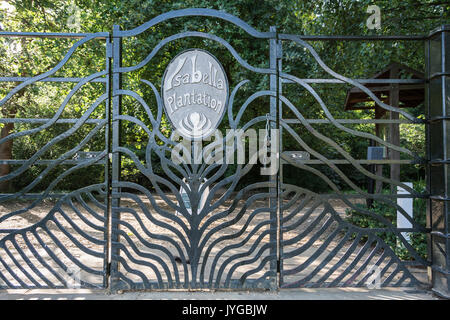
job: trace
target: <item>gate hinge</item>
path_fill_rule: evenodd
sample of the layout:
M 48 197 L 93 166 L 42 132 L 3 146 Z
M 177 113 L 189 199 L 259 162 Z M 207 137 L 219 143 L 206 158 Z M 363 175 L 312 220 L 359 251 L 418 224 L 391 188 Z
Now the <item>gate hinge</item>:
M 280 273 L 281 271 L 281 265 L 280 260 L 277 260 L 277 268 L 276 266 L 277 270 L 277 273 Z
M 106 264 L 106 274 L 109 275 L 111 271 L 111 263 L 110 262 Z

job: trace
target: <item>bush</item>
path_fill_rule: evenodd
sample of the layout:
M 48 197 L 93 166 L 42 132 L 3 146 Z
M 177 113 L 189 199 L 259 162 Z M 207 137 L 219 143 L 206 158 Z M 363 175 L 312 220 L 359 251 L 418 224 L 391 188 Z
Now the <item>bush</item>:
M 386 226 L 381 222 L 356 210 L 346 209 L 346 221 L 356 226 L 363 228 L 385 228 Z M 414 260 L 414 258 L 403 245 L 398 243 L 398 239 L 396 235 L 391 232 L 377 232 L 376 235 L 380 237 L 396 254 L 401 260 Z M 372 207 L 368 208 L 364 205 L 360 204 L 356 204 L 355 207 L 365 209 L 375 214 L 385 218 L 395 226 L 396 224 L 396 208 L 380 201 L 374 201 Z M 422 258 L 427 259 L 427 235 L 423 233 L 410 233 L 411 245 Z M 426 226 L 426 199 L 417 198 L 413 200 L 413 218 L 419 225 Z M 420 191 L 424 191 L 424 184 L 422 181 L 415 184 L 415 190 Z

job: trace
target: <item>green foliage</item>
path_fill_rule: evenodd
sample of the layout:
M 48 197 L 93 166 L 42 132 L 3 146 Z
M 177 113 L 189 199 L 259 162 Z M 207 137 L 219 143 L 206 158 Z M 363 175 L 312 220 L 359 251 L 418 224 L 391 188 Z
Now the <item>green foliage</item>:
M 386 228 L 387 226 L 382 222 L 357 210 L 360 209 L 367 209 L 365 205 L 359 204 L 354 205 L 357 209 L 347 209 L 345 218 L 349 223 L 362 228 Z M 386 242 L 401 260 L 413 260 L 414 258 L 403 245 L 395 234 L 391 232 L 376 232 L 376 235 Z M 397 216 L 396 208 L 384 202 L 378 201 L 374 201 L 372 207 L 368 209 L 372 214 L 386 218 L 395 228 Z M 425 259 L 427 258 L 427 236 L 423 233 L 409 233 L 411 241 L 411 245 L 419 255 Z M 413 220 L 422 226 L 426 227 L 426 199 L 416 198 L 413 201 Z M 421 181 L 415 184 L 415 190 L 422 192 L 425 190 L 424 181 Z M 362 239 L 367 241 L 367 235 Z
M 381 34 L 425 34 L 437 26 L 449 22 L 448 4 L 431 0 L 377 1 L 382 13 L 382 30 L 368 30 L 365 24 L 368 17 L 366 7 L 374 2 L 370 0 L 315 1 L 311 0 L 230 0 L 224 1 L 188 0 L 184 1 L 98 0 L 49 1 L 16 0 L 8 2 L 15 10 L 0 9 L 0 22 L 2 30 L 36 32 L 111 32 L 113 25 L 120 25 L 122 30 L 132 29 L 161 14 L 183 8 L 213 8 L 235 15 L 256 29 L 269 32 L 269 26 L 277 26 L 279 33 L 321 35 L 337 34 L 348 35 Z M 406 41 L 351 42 L 338 41 L 312 42 L 315 49 L 326 64 L 335 71 L 353 78 L 369 77 L 392 61 L 398 61 L 418 70 L 424 69 L 424 50 L 422 42 Z M 245 60 L 255 67 L 268 67 L 268 42 L 256 40 L 232 24 L 204 17 L 188 17 L 170 20 L 156 26 L 138 36 L 123 40 L 123 64 L 129 66 L 137 64 L 163 39 L 171 35 L 188 30 L 205 32 L 217 35 L 228 41 Z M 252 73 L 242 68 L 222 45 L 206 39 L 182 39 L 166 45 L 145 68 L 126 74 L 123 88 L 135 91 L 142 96 L 154 113 L 157 108 L 153 92 L 139 80 L 146 79 L 155 84 L 158 89 L 166 66 L 174 55 L 189 47 L 203 47 L 221 59 L 232 89 L 240 80 L 249 79 L 250 83 L 242 88 L 236 98 L 235 106 L 239 106 L 255 91 L 268 89 L 268 77 Z M 30 76 L 42 73 L 56 66 L 76 40 L 65 39 L 12 39 L 0 38 L 0 76 Z M 73 85 L 46 83 L 32 86 L 18 94 L 0 110 L 2 117 L 11 116 L 27 118 L 52 117 L 65 96 L 69 93 Z M 81 77 L 103 70 L 106 62 L 104 41 L 94 40 L 80 47 L 66 65 L 54 76 Z M 283 71 L 302 78 L 325 78 L 329 77 L 314 59 L 295 43 L 283 42 Z M 344 111 L 343 107 L 348 85 L 313 86 L 335 118 L 373 118 L 371 111 Z M 316 125 L 317 130 L 334 141 L 356 159 L 365 159 L 369 142 L 326 125 Z M 73 96 L 62 114 L 62 118 L 78 118 L 105 91 L 101 84 L 88 84 Z M 293 86 L 285 85 L 282 92 L 306 118 L 325 119 L 324 112 L 313 96 L 306 91 Z M 47 142 L 69 128 L 58 125 L 42 133 L 30 136 L 28 140 L 17 139 L 14 143 L 13 159 L 27 159 Z M 139 154 L 145 151 L 148 138 L 146 133 L 130 122 L 122 121 L 121 145 Z M 305 186 L 316 192 L 329 192 L 328 184 L 305 171 L 286 168 L 286 181 Z M 421 126 L 401 126 L 401 146 L 423 155 L 424 145 L 424 133 Z M 343 158 L 336 150 L 299 127 L 298 131 L 308 146 L 330 159 Z M 52 155 L 44 155 L 53 158 L 64 153 L 91 130 L 93 126 L 84 126 L 61 145 L 52 148 Z M 150 126 L 149 120 L 143 109 L 134 100 L 123 98 L 123 113 L 133 116 Z M 148 183 L 128 158 L 122 160 L 122 176 L 124 180 Z M 268 111 L 268 99 L 258 99 L 248 107 L 241 121 L 245 122 Z M 423 179 L 424 171 L 417 166 L 402 170 L 402 178 L 409 181 Z M 341 190 L 351 189 L 333 170 L 321 168 L 322 172 Z M 360 187 L 367 183 L 363 174 L 356 174 L 349 165 L 340 169 Z M 104 138 L 99 133 L 82 151 L 104 150 Z M 283 140 L 284 150 L 298 150 L 299 146 L 290 136 Z M 74 30 L 69 22 L 74 13 L 74 6 L 79 8 L 79 30 Z M 14 185 L 18 189 L 38 176 L 38 170 Z M 10 83 L 0 87 L 0 98 L 4 97 L 17 83 Z M 168 136 L 171 128 L 164 116 L 159 130 Z M 355 125 L 352 129 L 373 133 L 373 125 Z M 88 174 L 100 182 L 103 177 L 103 172 L 93 168 Z M 92 114 L 91 118 L 104 118 L 105 109 L 103 105 Z M 406 110 L 422 118 L 424 112 L 422 105 L 414 110 Z M 18 51 L 11 54 L 11 42 L 20 44 Z M 285 107 L 283 116 L 289 119 L 290 115 Z M 44 187 L 43 183 L 33 191 L 38 191 Z M 25 128 L 16 126 L 15 133 Z M 58 175 L 53 171 L 48 180 Z M 68 183 L 57 187 L 64 190 Z

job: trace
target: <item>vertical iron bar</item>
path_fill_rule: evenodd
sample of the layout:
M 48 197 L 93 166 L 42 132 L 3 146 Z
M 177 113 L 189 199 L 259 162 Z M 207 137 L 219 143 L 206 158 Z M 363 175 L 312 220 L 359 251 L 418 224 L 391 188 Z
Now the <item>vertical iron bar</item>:
M 111 175 L 112 181 L 112 196 L 111 203 L 112 207 L 111 214 L 111 247 L 110 282 L 111 290 L 114 290 L 119 281 L 118 277 L 119 269 L 118 259 L 120 254 L 118 247 L 118 245 L 120 238 L 118 233 L 119 227 L 120 213 L 119 209 L 120 203 L 119 192 L 120 194 L 120 189 L 116 187 L 120 179 L 120 169 L 121 165 L 120 160 L 120 155 L 117 149 L 120 145 L 120 121 L 117 119 L 121 112 L 121 96 L 116 93 L 122 88 L 122 76 L 118 69 L 122 64 L 122 38 L 114 35 L 120 30 L 120 26 L 114 24 L 113 29 L 113 36 L 112 81 L 112 100 L 113 104 L 112 115 L 112 171 Z
M 282 208 L 283 202 L 281 195 L 283 183 L 283 168 L 281 156 L 283 151 L 283 129 L 281 125 L 282 115 L 282 108 L 283 104 L 280 97 L 282 94 L 282 82 L 280 76 L 281 71 L 282 73 L 282 42 L 281 40 L 277 40 L 277 80 L 278 78 L 277 86 L 278 84 L 277 93 L 278 116 L 276 125 L 279 131 L 279 141 L 278 143 L 279 147 L 277 159 L 278 161 L 277 189 L 277 201 L 278 205 L 277 220 L 277 229 L 278 256 L 277 258 L 279 266 L 279 277 L 278 282 L 280 287 L 283 283 L 282 278 L 282 273 L 283 263 L 282 259 L 283 251 L 282 243 L 283 239 L 281 229 L 281 220 L 283 216 L 283 212 Z M 278 39 L 278 32 L 277 34 L 277 39 Z
M 429 56 L 427 60 L 427 85 L 428 89 L 427 110 L 427 119 L 434 119 L 429 125 L 429 149 L 429 161 L 428 168 L 430 175 L 428 182 L 431 196 L 428 211 L 431 223 L 431 261 L 432 289 L 435 293 L 450 299 L 450 177 L 450 168 L 447 162 L 450 158 L 450 137 L 448 133 L 450 125 L 448 118 L 450 111 L 450 106 L 447 102 L 450 98 L 449 82 L 450 64 L 447 59 L 450 59 L 450 29 L 444 25 L 430 37 L 429 46 Z
M 425 117 L 428 119 L 430 115 L 430 99 L 429 80 L 430 76 L 429 72 L 430 60 L 430 47 L 431 43 L 429 38 L 425 42 L 425 79 L 427 79 L 425 86 L 425 95 L 424 99 L 425 113 Z M 428 163 L 431 159 L 431 150 L 430 146 L 431 144 L 430 125 L 428 121 L 425 124 L 425 137 L 426 159 Z M 432 201 L 429 197 L 427 200 L 426 213 L 426 227 L 431 229 L 433 223 L 432 218 L 431 209 Z M 430 165 L 428 164 L 425 167 L 426 194 L 431 194 L 431 176 Z M 431 238 L 431 234 L 427 232 L 427 260 L 431 262 L 432 253 Z M 432 271 L 431 266 L 427 266 L 428 279 L 428 283 L 432 283 Z
M 111 152 L 111 148 L 110 144 L 111 140 L 111 101 L 112 97 L 111 90 L 111 62 L 112 54 L 111 56 L 112 44 L 110 36 L 105 39 L 106 47 L 105 68 L 108 72 L 106 82 L 105 90 L 108 95 L 108 98 L 105 103 L 105 115 L 106 119 L 105 134 L 105 148 L 107 152 L 105 163 L 105 193 L 106 191 L 105 200 L 105 231 L 104 238 L 105 242 L 104 253 L 104 277 L 103 284 L 106 289 L 109 285 L 110 267 L 109 269 L 110 261 L 110 240 L 111 232 L 110 234 L 111 220 L 111 204 L 110 200 L 111 194 L 111 180 L 110 170 L 111 168 L 109 155 Z
M 277 258 L 270 261 L 270 269 L 275 272 L 276 275 L 271 284 L 271 290 L 275 290 L 279 287 L 278 279 L 278 275 L 280 263 L 279 250 L 279 211 L 280 205 L 279 200 L 279 186 L 280 154 L 281 146 L 279 143 L 279 147 L 277 161 L 278 169 L 276 174 L 270 176 L 269 181 L 277 186 L 270 188 L 270 218 L 272 222 L 271 225 L 272 232 L 270 234 L 270 242 L 275 244 L 275 246 L 271 248 L 270 254 Z M 280 59 L 279 47 L 280 43 L 278 39 L 278 35 L 276 26 L 270 26 L 270 32 L 276 33 L 276 38 L 270 39 L 270 69 L 276 70 L 276 73 L 270 75 L 270 90 L 276 92 L 276 97 L 270 96 L 270 117 L 276 121 L 271 121 L 270 129 L 279 129 L 279 118 L 278 114 L 279 104 L 279 95 L 281 87 L 281 83 L 279 75 Z M 271 195 L 276 194 L 276 197 Z

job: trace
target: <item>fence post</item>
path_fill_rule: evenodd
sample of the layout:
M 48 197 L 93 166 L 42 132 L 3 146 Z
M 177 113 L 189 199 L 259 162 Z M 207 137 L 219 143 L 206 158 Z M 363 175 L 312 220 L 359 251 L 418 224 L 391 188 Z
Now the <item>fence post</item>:
M 429 119 L 429 125 L 427 129 L 427 150 L 429 162 L 427 183 L 430 196 L 428 203 L 428 222 L 431 229 L 430 247 L 429 251 L 432 263 L 431 270 L 432 290 L 441 296 L 450 297 L 450 242 L 449 238 L 450 220 L 450 25 L 445 25 L 433 31 L 428 39 L 426 47 L 426 60 L 427 84 L 426 107 L 427 119 Z
M 119 289 L 119 260 L 120 250 L 117 248 L 120 241 L 119 236 L 119 227 L 118 222 L 120 219 L 120 198 L 118 194 L 121 190 L 115 186 L 120 179 L 120 154 L 117 150 L 120 145 L 120 122 L 118 118 L 121 112 L 121 96 L 116 93 L 122 88 L 122 78 L 121 74 L 118 70 L 122 64 L 122 39 L 115 34 L 120 30 L 120 26 L 114 24 L 113 28 L 112 77 L 112 169 L 111 176 L 112 184 L 111 207 L 111 242 L 110 283 L 110 290 L 114 292 Z
M 273 278 L 274 282 L 271 286 L 272 291 L 279 286 L 279 279 L 277 282 L 277 277 L 279 276 L 281 260 L 280 259 L 280 247 L 279 228 L 281 203 L 279 197 L 279 192 L 281 173 L 281 167 L 279 166 L 276 174 L 270 176 L 270 182 L 277 185 L 274 187 L 270 188 L 270 211 L 271 209 L 270 219 L 275 222 L 271 224 L 270 242 L 275 245 L 271 251 L 271 255 L 276 256 L 276 260 L 271 259 L 270 269 L 276 272 L 276 277 Z M 277 120 L 272 122 L 271 120 L 270 129 L 279 129 L 279 119 L 278 115 L 280 105 L 279 100 L 279 96 L 281 93 L 281 83 L 279 75 L 281 68 L 281 42 L 277 37 L 270 40 L 270 68 L 277 70 L 277 74 L 270 74 L 270 90 L 277 93 L 275 97 L 270 97 L 270 117 Z M 276 26 L 271 26 L 269 31 L 277 34 L 277 30 Z M 279 150 L 283 147 L 279 144 Z M 279 151 L 278 161 L 281 154 Z M 275 193 L 277 197 L 273 197 Z M 270 165 L 273 166 L 272 162 Z

